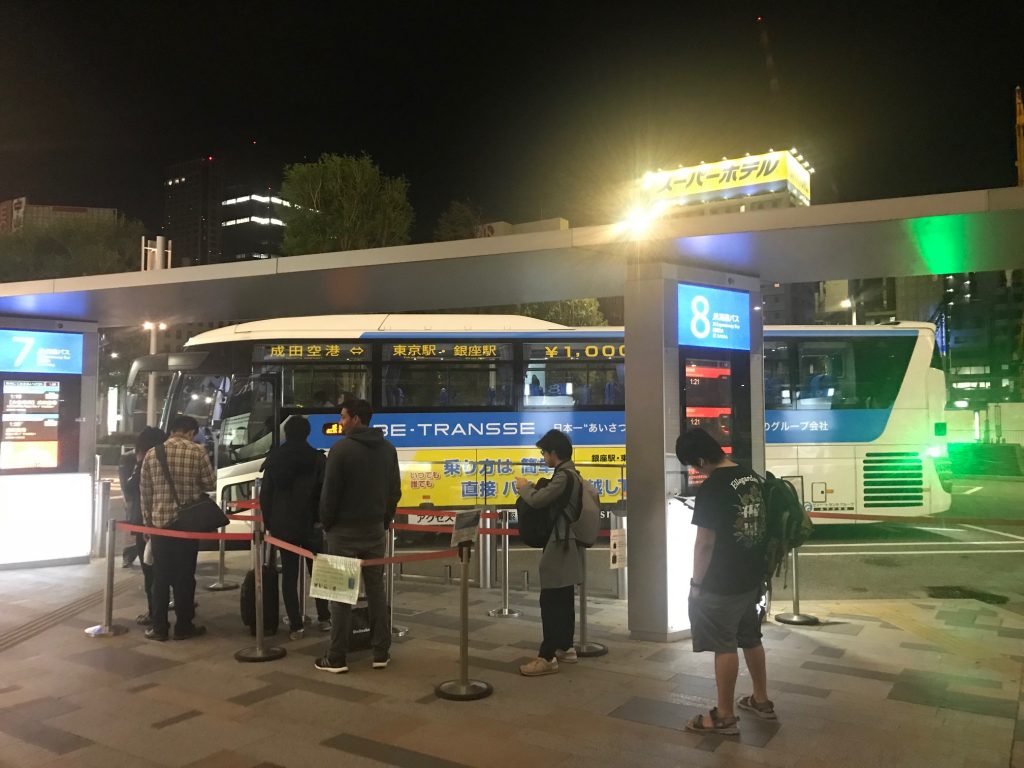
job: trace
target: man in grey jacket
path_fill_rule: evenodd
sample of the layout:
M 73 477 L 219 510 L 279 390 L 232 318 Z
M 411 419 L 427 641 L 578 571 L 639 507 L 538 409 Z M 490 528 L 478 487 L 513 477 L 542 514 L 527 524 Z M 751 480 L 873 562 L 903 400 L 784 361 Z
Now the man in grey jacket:
M 340 424 L 343 436 L 329 451 L 320 503 L 320 519 L 324 529 L 328 554 L 364 559 L 384 558 L 389 525 L 392 521 L 401 495 L 401 483 L 396 450 L 379 429 L 368 427 L 374 411 L 366 400 L 348 398 L 341 406 Z M 391 631 L 383 577 L 384 566 L 376 565 L 363 567 L 363 579 L 369 609 L 374 669 L 385 669 L 390 660 Z M 351 632 L 351 604 L 331 602 L 332 626 L 330 644 L 326 655 L 316 660 L 316 669 L 338 674 L 348 672 L 346 656 Z
M 523 676 L 536 676 L 557 673 L 559 661 L 574 664 L 578 659 L 573 643 L 575 626 L 574 588 L 582 579 L 582 555 L 569 521 L 578 521 L 580 513 L 582 481 L 572 461 L 572 444 L 567 435 L 559 430 L 550 430 L 536 443 L 547 466 L 555 470 L 549 482 L 540 489 L 522 477 L 515 479 L 520 496 L 526 504 L 536 509 L 547 508 L 556 521 L 541 557 L 539 568 L 541 590 L 540 597 L 543 637 L 537 658 L 520 667 Z

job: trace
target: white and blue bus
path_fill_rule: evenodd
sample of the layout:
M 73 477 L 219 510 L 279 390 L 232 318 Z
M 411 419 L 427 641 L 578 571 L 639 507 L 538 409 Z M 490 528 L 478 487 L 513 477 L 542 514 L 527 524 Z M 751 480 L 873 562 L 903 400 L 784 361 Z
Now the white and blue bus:
M 398 449 L 403 471 L 403 507 L 419 509 L 428 523 L 431 511 L 490 504 L 505 508 L 515 503 L 514 476 L 543 471 L 534 443 L 548 428 L 570 433 L 577 461 L 592 466 L 584 473 L 598 486 L 605 510 L 623 509 L 625 501 L 625 351 L 622 327 L 572 328 L 524 317 L 493 315 L 391 315 L 324 316 L 256 321 L 206 332 L 190 339 L 181 353 L 172 353 L 164 364 L 174 372 L 162 419 L 184 412 L 198 418 L 217 464 L 218 494 L 223 501 L 247 497 L 264 457 L 278 438 L 279 426 L 291 413 L 307 415 L 313 428 L 312 445 L 326 450 L 338 437 L 337 414 L 341 400 L 350 395 L 370 400 L 376 413 L 374 420 Z M 951 496 L 944 427 L 945 387 L 932 325 L 902 323 L 884 326 L 828 327 L 768 327 L 764 339 L 766 459 L 769 470 L 796 481 L 810 510 L 848 514 L 929 515 L 948 510 Z

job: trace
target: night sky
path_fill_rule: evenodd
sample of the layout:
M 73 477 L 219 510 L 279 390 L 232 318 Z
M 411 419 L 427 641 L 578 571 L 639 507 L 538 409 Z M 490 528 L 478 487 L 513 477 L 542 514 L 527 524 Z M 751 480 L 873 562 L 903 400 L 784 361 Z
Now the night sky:
M 270 183 L 283 163 L 315 159 L 321 152 L 370 153 L 386 173 L 408 177 L 417 218 L 416 239 L 428 239 L 437 216 L 451 198 L 472 198 L 491 220 L 522 221 L 561 215 L 576 224 L 608 222 L 623 213 L 622 191 L 645 170 L 795 145 L 815 164 L 814 201 L 832 202 L 1014 185 L 1013 88 L 1024 79 L 1024 4 L 1008 0 L 974 3 L 769 2 L 579 3 L 407 2 L 403 3 L 55 2 L 0 0 L 0 200 L 27 194 L 32 202 L 115 206 L 144 221 L 155 232 L 161 220 L 164 166 L 210 153 L 239 168 L 257 169 Z M 760 30 L 767 29 L 780 87 L 772 92 Z

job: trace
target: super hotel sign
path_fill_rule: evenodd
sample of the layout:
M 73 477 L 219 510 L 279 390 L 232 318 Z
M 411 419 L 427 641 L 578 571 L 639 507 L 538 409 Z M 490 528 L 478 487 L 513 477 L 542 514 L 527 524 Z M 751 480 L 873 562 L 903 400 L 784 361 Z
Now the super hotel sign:
M 789 150 L 779 151 L 664 171 L 651 172 L 644 175 L 640 185 L 652 205 L 676 205 L 781 191 L 788 188 L 804 204 L 810 204 L 810 170 L 808 164 Z

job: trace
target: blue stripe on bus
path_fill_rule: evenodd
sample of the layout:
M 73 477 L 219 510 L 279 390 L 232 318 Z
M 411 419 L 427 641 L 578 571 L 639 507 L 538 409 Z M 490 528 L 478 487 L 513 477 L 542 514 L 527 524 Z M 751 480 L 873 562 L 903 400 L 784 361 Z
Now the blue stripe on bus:
M 598 446 L 621 446 L 625 444 L 625 414 L 620 411 L 528 411 L 519 413 L 495 412 L 379 413 L 373 416 L 371 426 L 383 428 L 388 439 L 398 448 L 472 448 L 495 447 L 533 447 L 539 438 L 550 429 L 558 429 L 566 433 L 575 445 Z M 332 414 L 308 414 L 311 429 L 310 444 L 319 449 L 329 448 L 338 439 L 338 435 L 324 435 L 324 426 L 337 423 L 338 417 Z
M 839 410 L 817 409 L 799 409 L 795 410 L 765 410 L 765 439 L 767 444 L 872 442 L 882 435 L 888 421 L 892 409 L 857 409 Z

